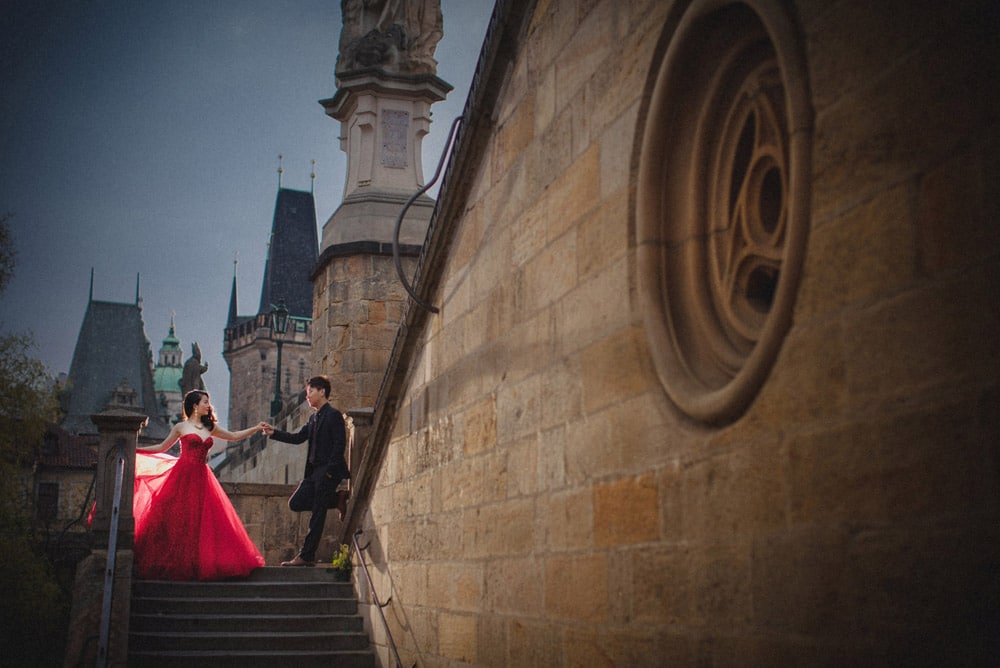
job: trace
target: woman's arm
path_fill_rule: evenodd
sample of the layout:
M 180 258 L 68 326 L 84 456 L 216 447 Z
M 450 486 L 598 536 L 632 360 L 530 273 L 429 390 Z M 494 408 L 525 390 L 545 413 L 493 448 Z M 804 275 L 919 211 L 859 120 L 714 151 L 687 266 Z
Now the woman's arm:
M 263 430 L 266 423 L 261 422 L 252 427 L 234 432 L 230 432 L 222 427 L 216 426 L 212 433 L 212 437 L 217 437 L 223 440 L 232 441 L 239 441 Z
M 178 426 L 174 425 L 165 439 L 159 444 L 147 448 L 137 447 L 137 450 L 141 450 L 147 452 L 163 452 L 170 448 L 177 440 L 181 434 Z

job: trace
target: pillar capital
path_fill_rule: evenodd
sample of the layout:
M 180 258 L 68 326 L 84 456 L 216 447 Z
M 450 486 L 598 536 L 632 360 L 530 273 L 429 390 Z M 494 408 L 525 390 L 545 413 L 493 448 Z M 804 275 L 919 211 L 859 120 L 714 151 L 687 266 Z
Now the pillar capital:
M 422 165 L 422 140 L 430 131 L 432 103 L 444 100 L 453 87 L 433 74 L 392 74 L 374 67 L 338 73 L 338 89 L 334 97 L 320 101 L 327 114 L 341 124 L 339 138 L 341 150 L 347 153 L 347 171 L 342 204 L 323 227 L 321 251 L 332 245 L 368 241 L 391 242 L 395 220 L 404 203 L 424 185 Z M 433 200 L 424 197 L 417 205 L 406 226 L 404 243 L 422 243 Z M 416 211 L 426 207 L 426 212 Z

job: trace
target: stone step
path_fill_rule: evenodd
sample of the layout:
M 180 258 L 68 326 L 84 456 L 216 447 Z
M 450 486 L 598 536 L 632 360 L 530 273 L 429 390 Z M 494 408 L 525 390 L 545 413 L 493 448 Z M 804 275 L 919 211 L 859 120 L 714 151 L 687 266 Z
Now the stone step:
M 166 597 L 185 598 L 201 597 L 206 598 L 353 598 L 354 592 L 351 583 L 329 582 L 295 582 L 291 581 L 271 582 L 254 581 L 234 582 L 204 582 L 136 581 L 133 586 L 133 596 L 144 598 L 162 598 Z
M 249 613 L 267 615 L 288 615 L 301 614 L 303 610 L 309 610 L 318 615 L 343 615 L 357 613 L 356 599 L 334 598 L 266 598 L 222 597 L 212 598 L 196 596 L 185 598 L 161 597 L 156 598 L 142 597 L 132 598 L 132 614 L 192 614 L 236 615 Z
M 364 632 L 295 632 L 161 632 L 130 632 L 131 645 L 137 650 L 145 652 L 184 651 L 234 651 L 249 652 L 272 651 L 332 651 L 360 650 L 368 648 L 368 638 Z
M 334 569 L 321 566 L 311 567 L 285 567 L 275 566 L 255 569 L 244 581 L 283 582 L 287 581 L 300 582 L 338 582 Z
M 134 581 L 133 585 L 130 622 L 129 666 L 270 666 L 274 665 L 374 667 L 374 659 L 361 617 L 357 613 L 357 600 L 351 582 L 340 582 L 328 568 L 258 568 L 247 579 L 215 582 Z
M 212 651 L 200 652 L 175 651 L 157 653 L 135 652 L 130 653 L 129 668 L 166 668 L 170 667 L 191 668 L 284 668 L 291 666 L 298 668 L 329 668 L 333 666 L 340 668 L 375 668 L 374 655 L 369 651 L 337 652 L 294 651 L 256 652 L 226 652 Z
M 336 632 L 359 632 L 363 630 L 363 622 L 360 616 L 351 614 L 335 615 L 295 614 L 274 615 L 264 614 L 187 614 L 137 613 L 133 612 L 129 629 L 134 632 L 154 632 L 159 631 L 182 632 L 294 632 L 330 630 Z

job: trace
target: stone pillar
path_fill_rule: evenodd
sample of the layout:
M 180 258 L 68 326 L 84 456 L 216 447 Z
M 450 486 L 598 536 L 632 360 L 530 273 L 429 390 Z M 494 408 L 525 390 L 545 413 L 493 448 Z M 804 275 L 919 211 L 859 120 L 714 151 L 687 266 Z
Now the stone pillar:
M 342 203 L 323 227 L 320 252 L 332 246 L 361 241 L 391 242 L 395 220 L 406 201 L 423 186 L 421 142 L 431 126 L 431 104 L 444 98 L 453 87 L 432 74 L 392 74 L 376 69 L 369 69 L 338 75 L 338 90 L 333 98 L 321 101 L 327 114 L 341 123 L 340 147 L 348 156 L 348 171 Z M 434 201 L 423 195 L 410 208 L 399 239 L 404 244 L 422 244 Z
M 127 666 L 127 661 L 134 530 L 133 504 L 135 455 L 139 431 L 147 421 L 146 416 L 122 409 L 111 409 L 91 417 L 100 434 L 96 482 L 96 506 L 91 527 L 92 551 L 77 567 L 64 666 L 94 665 L 98 659 L 105 580 L 108 564 L 108 541 L 111 531 L 119 447 L 124 447 L 124 466 L 118 516 L 118 527 L 106 662 L 110 666 Z
M 332 402 L 343 411 L 372 409 L 407 302 L 407 295 L 397 276 L 392 251 L 395 223 L 407 201 L 424 186 L 421 144 L 431 125 L 431 104 L 444 99 L 452 87 L 431 72 L 399 73 L 378 66 L 338 72 L 336 96 L 321 102 L 329 116 L 341 122 L 340 142 L 349 159 L 343 201 L 323 227 L 320 258 L 311 275 L 314 286 L 313 368 L 330 376 L 333 386 Z M 423 194 L 408 207 L 399 235 L 402 270 L 412 276 L 435 204 L 433 199 Z

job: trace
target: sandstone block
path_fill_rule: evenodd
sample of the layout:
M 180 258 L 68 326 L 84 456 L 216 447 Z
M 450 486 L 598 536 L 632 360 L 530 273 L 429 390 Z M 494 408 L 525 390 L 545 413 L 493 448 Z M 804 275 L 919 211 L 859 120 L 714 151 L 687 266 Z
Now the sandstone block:
M 543 580 L 542 564 L 535 559 L 530 558 L 501 559 L 489 560 L 485 569 L 485 589 L 482 604 L 486 610 L 507 616 L 536 617 L 542 613 L 542 602 L 537 593 L 542 590 Z
M 518 499 L 468 509 L 462 512 L 462 526 L 464 530 L 464 538 L 462 542 L 466 558 L 507 557 L 529 554 L 534 543 L 534 518 L 533 505 L 530 500 Z
M 647 542 L 655 540 L 660 536 L 660 521 L 657 479 L 651 474 L 635 478 L 627 478 L 608 483 L 594 485 L 593 493 L 593 533 L 595 546 L 602 547 Z
M 464 564 L 459 562 L 443 561 L 429 564 L 427 576 L 427 589 L 424 597 L 416 600 L 429 607 L 461 611 L 475 611 L 481 609 L 484 595 L 483 580 L 483 567 L 479 564 Z
M 509 666 L 531 666 L 541 668 L 558 668 L 563 666 L 562 651 L 561 644 L 552 640 L 560 637 L 560 630 L 550 623 L 538 622 L 530 618 L 519 618 L 511 621 L 509 626 L 508 643 L 508 654 L 510 658 Z
M 483 502 L 484 471 L 482 458 L 473 458 L 450 463 L 442 472 L 442 509 L 446 511 L 458 510 L 478 505 Z
M 606 621 L 608 614 L 608 563 L 605 554 L 599 552 L 586 555 L 570 557 L 551 557 L 545 560 L 545 612 L 550 618 L 593 622 Z
M 452 660 L 471 663 L 475 661 L 477 654 L 477 621 L 475 616 L 450 613 L 441 613 L 438 619 L 438 643 L 440 655 Z
M 613 444 L 609 411 L 602 412 L 588 415 L 587 419 L 569 423 L 565 429 L 564 446 L 565 473 L 566 481 L 570 484 L 586 483 L 591 479 L 603 476 L 619 467 L 620 458 L 618 449 L 610 446 Z
M 565 440 L 566 426 L 559 426 L 541 433 L 541 435 L 530 435 L 526 437 L 535 449 L 537 460 L 537 488 L 539 492 L 549 491 L 564 488 L 567 478 L 567 466 L 565 450 Z M 537 447 L 540 442 L 545 447 Z
M 548 224 L 547 239 L 552 240 L 562 235 L 586 212 L 590 210 L 599 203 L 600 191 L 600 153 L 599 146 L 594 144 L 574 161 L 552 184 L 547 192 L 546 205 L 546 217 Z
M 654 379 L 647 371 L 653 366 L 646 353 L 645 333 L 641 329 L 633 327 L 623 330 L 594 343 L 584 350 L 581 355 L 582 378 L 585 410 L 589 413 L 627 397 L 649 390 Z
M 796 311 L 806 320 L 839 310 L 848 305 L 865 304 L 902 290 L 914 280 L 916 267 L 913 206 L 914 192 L 908 183 L 876 194 L 873 198 L 813 231 L 810 236 L 808 253 Z M 820 261 L 808 261 L 810 257 L 823 259 Z
M 545 553 L 569 552 L 590 549 L 595 545 L 594 526 L 597 515 L 594 503 L 595 494 L 588 488 L 581 488 L 550 495 L 545 505 L 540 511 L 539 521 L 544 543 Z
M 497 414 L 496 399 L 493 395 L 482 400 L 464 412 L 463 450 L 466 455 L 471 455 L 491 449 L 496 446 L 497 430 Z
M 611 4 L 607 3 L 599 3 L 592 11 L 577 17 L 578 27 L 555 59 L 556 75 L 556 107 L 560 108 L 569 103 L 574 97 L 579 88 L 592 76 L 594 70 L 607 60 L 612 49 L 612 31 L 613 25 L 610 19 Z M 569 24 L 564 15 L 561 20 Z
M 575 287 L 578 281 L 576 246 L 576 235 L 566 234 L 551 243 L 535 257 L 531 259 L 525 267 L 525 291 L 528 296 L 527 308 L 531 311 L 547 307 Z

